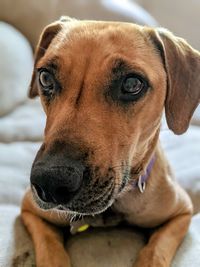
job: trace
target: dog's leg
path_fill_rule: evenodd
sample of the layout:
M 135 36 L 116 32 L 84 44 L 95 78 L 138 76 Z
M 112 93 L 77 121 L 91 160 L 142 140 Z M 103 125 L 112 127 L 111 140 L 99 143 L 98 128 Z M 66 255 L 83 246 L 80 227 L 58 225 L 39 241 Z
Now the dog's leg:
M 22 219 L 26 227 L 32 238 L 34 244 L 36 259 L 36 267 L 70 267 L 70 262 L 69 257 L 64 247 L 64 241 L 61 233 L 59 230 L 59 228 L 51 224 L 44 220 L 39 216 L 42 214 L 37 214 L 37 208 L 31 203 L 29 193 L 27 193 L 22 204 L 22 211 L 21 213 Z
M 184 237 L 188 229 L 191 219 L 191 212 L 186 213 L 178 215 L 170 220 L 162 226 L 157 229 L 152 235 L 149 240 L 148 244 L 141 250 L 139 255 L 133 267 L 169 267 L 173 257 L 177 249 Z

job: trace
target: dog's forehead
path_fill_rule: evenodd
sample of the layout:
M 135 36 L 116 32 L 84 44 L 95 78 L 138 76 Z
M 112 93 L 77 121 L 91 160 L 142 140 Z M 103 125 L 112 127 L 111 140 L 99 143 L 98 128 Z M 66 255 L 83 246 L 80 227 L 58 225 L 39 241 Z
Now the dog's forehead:
M 59 54 L 69 53 L 73 53 L 73 55 L 80 54 L 85 54 L 89 55 L 96 52 L 101 56 L 111 54 L 117 53 L 123 55 L 131 55 L 132 52 L 137 56 L 137 52 L 141 55 L 145 55 L 145 54 L 149 48 L 149 43 L 147 43 L 147 38 L 145 38 L 144 33 L 143 27 L 135 24 L 130 23 L 108 22 L 86 21 L 74 21 L 64 23 L 62 29 L 54 39 L 51 44 L 49 48 L 49 56 L 51 52 Z
M 65 39 L 66 43 L 74 45 L 77 41 L 86 42 L 92 42 L 101 46 L 101 42 L 104 42 L 104 45 L 112 43 L 117 46 L 121 45 L 123 41 L 127 42 L 132 39 L 137 39 L 137 43 L 138 42 L 142 41 L 143 37 L 142 31 L 142 27 L 138 25 L 129 23 L 117 22 L 109 22 L 87 21 L 76 21 L 78 22 L 66 23 L 64 24 L 62 30 L 59 35 L 57 41 Z

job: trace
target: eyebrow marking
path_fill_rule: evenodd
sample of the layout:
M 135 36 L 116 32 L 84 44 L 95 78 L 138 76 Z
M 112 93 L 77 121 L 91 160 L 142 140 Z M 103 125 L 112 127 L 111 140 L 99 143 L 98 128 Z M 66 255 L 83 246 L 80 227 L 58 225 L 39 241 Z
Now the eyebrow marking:
M 45 68 L 55 71 L 59 70 L 59 58 L 56 56 L 52 58 L 47 60 L 43 60 L 43 58 L 36 64 L 36 68 L 39 69 L 41 68 Z
M 120 76 L 127 75 L 129 73 L 131 73 L 139 75 L 143 78 L 147 80 L 147 81 L 149 80 L 147 75 L 146 72 L 133 62 L 128 63 L 125 59 L 121 58 L 116 58 L 118 59 L 115 59 L 112 65 L 113 66 L 111 72 L 111 76 L 113 73 L 113 78 L 116 77 L 116 78 Z
M 147 85 L 151 88 L 152 87 L 151 82 L 150 82 L 148 77 L 143 69 L 132 61 L 128 62 L 128 61 L 122 58 L 116 58 L 110 62 L 110 72 L 108 73 L 107 80 L 107 85 L 104 94 L 109 103 L 111 98 L 116 104 L 120 103 L 119 99 L 120 93 L 120 88 L 124 79 L 130 75 L 134 75 L 139 77 L 144 80 Z M 133 101 L 122 102 L 125 103 L 124 107 L 127 107 L 129 103 L 133 103 Z M 139 98 L 134 101 L 135 103 Z

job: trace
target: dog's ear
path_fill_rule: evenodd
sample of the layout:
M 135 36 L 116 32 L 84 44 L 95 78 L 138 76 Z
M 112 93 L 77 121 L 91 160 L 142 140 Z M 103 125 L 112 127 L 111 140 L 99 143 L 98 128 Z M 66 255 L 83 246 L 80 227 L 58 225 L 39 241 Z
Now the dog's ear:
M 75 19 L 69 17 L 63 16 L 59 19 L 61 20 L 56 21 L 51 24 L 47 26 L 46 26 L 41 35 L 35 52 L 35 57 L 34 68 L 30 85 L 29 93 L 29 97 L 32 98 L 36 97 L 38 95 L 38 91 L 36 79 L 36 71 L 35 67 L 39 59 L 44 56 L 45 53 L 47 49 L 51 42 L 54 38 L 60 31 L 65 23 Z
M 167 93 L 165 103 L 165 110 L 168 127 L 176 134 L 182 134 L 188 129 L 189 123 L 194 111 L 199 103 L 200 99 L 200 53 L 194 49 L 183 39 L 175 36 L 170 32 L 164 29 L 158 29 L 156 30 L 149 30 L 150 35 L 151 39 L 156 47 L 159 51 L 163 61 L 164 66 L 167 76 Z

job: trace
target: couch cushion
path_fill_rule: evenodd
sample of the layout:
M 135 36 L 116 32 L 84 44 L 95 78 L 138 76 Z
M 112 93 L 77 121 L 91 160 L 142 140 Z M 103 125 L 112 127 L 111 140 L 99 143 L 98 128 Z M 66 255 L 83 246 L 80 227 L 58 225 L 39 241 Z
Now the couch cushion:
M 3 22 L 0 22 L 0 116 L 4 115 L 14 109 L 17 105 L 25 100 L 27 96 L 27 92 L 29 84 L 33 65 L 33 61 L 32 50 L 29 43 L 21 33 L 11 26 Z
M 42 109 L 39 99 L 35 100 L 26 100 L 26 102 L 19 106 L 12 112 L 8 116 L 0 117 L 0 142 L 4 142 L 9 143 L 7 142 L 28 141 L 39 141 L 43 140 L 43 133 L 45 125 L 45 114 Z
M 18 142 L 16 143 L 8 144 L 0 143 L 0 204 L 11 204 L 19 206 L 22 197 L 25 189 L 29 183 L 29 178 L 31 166 L 33 160 L 38 149 L 40 144 L 37 143 L 25 142 L 22 143 Z

